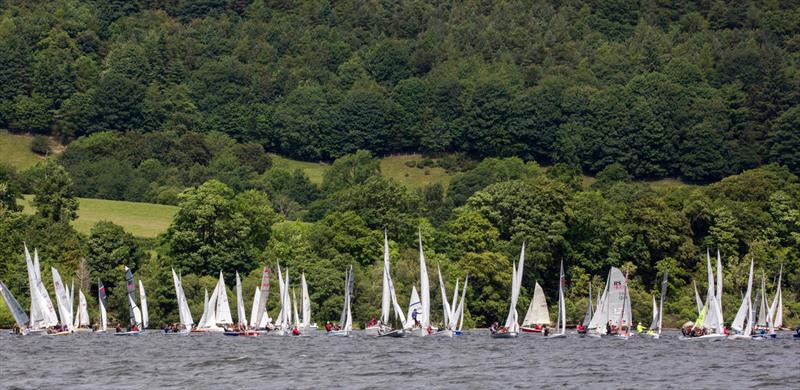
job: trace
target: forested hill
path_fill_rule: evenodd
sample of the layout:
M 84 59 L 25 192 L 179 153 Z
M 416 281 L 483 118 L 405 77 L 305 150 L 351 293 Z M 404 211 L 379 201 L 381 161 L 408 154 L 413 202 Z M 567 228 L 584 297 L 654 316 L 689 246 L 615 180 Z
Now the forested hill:
M 223 132 L 242 143 L 303 160 L 331 160 L 362 148 L 379 155 L 400 152 L 462 152 L 473 158 L 515 156 L 545 164 L 564 163 L 592 174 L 617 161 L 636 178 L 678 176 L 691 181 L 711 181 L 772 161 L 800 172 L 800 71 L 800 3 L 793 1 L 691 1 L 669 2 L 621 0 L 563 1 L 376 1 L 180 0 L 0 1 L 0 128 L 58 136 L 65 142 L 100 131 L 143 132 L 173 139 L 193 133 Z

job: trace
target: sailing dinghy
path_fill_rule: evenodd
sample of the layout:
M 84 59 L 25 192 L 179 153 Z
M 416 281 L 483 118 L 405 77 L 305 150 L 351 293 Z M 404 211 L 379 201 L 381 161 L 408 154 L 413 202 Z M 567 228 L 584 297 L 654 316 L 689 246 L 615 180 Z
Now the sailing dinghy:
M 546 298 L 542 288 L 538 282 L 535 282 L 534 293 L 521 327 L 521 331 L 527 333 L 538 333 L 542 332 L 543 328 L 550 325 L 549 311 L 547 305 Z
M 79 289 L 78 293 L 79 297 L 78 309 L 76 313 L 74 325 L 73 331 L 80 332 L 92 331 L 89 327 L 90 323 L 89 318 L 87 301 L 83 292 Z
M 566 338 L 566 313 L 564 295 L 563 291 L 563 287 L 565 284 L 565 276 L 563 266 L 563 259 L 560 266 L 559 289 L 559 298 L 558 315 L 557 320 L 556 329 L 558 333 L 546 335 L 545 337 L 548 339 L 562 338 Z
M 512 264 L 512 272 L 511 295 L 509 310 L 506 321 L 504 326 L 497 330 L 493 329 L 492 330 L 491 338 L 516 338 L 519 332 L 518 315 L 516 307 L 518 298 L 520 291 L 524 267 L 525 251 L 525 241 L 523 243 L 518 264 Z
M 47 333 L 49 327 L 52 327 L 58 324 L 58 318 L 48 292 L 41 278 L 38 250 L 34 249 L 34 254 L 32 259 L 26 244 L 24 248 L 31 298 L 30 313 L 29 335 L 42 335 Z
M 332 329 L 326 332 L 327 336 L 349 337 L 352 330 L 352 317 L 351 306 L 353 286 L 354 284 L 353 268 L 351 265 L 346 271 L 345 276 L 345 280 L 344 291 L 345 289 L 344 301 L 339 323 L 339 329 Z
M 0 293 L 9 309 L 19 329 L 19 334 L 23 335 L 27 335 L 30 322 L 30 319 L 14 296 L 2 281 L 0 281 Z
M 452 302 L 448 302 L 446 290 L 439 267 L 437 265 L 437 269 L 441 293 L 443 308 L 444 329 L 440 329 L 431 335 L 438 337 L 452 337 L 461 335 L 461 328 L 463 325 L 464 304 L 465 294 L 468 282 L 468 275 L 465 279 L 460 302 L 458 300 L 459 284 L 459 280 L 456 280 L 455 288 L 453 294 Z
M 391 278 L 388 239 L 388 235 L 385 229 L 384 234 L 384 240 L 382 286 L 381 315 L 379 321 L 370 323 L 365 330 L 365 335 L 376 337 L 406 337 L 405 329 L 411 327 L 406 325 L 406 320 L 402 310 L 397 300 L 393 282 Z M 391 318 L 390 316 L 392 308 L 394 309 L 394 320 L 401 322 L 402 327 L 395 329 L 391 326 Z
M 668 284 L 668 270 L 665 268 L 663 278 L 661 284 L 661 288 L 659 302 L 658 306 L 656 306 L 655 297 L 653 297 L 653 319 L 648 331 L 642 334 L 650 337 L 654 339 L 659 339 L 662 331 L 663 315 L 663 305 Z
M 627 287 L 627 278 L 617 267 L 611 267 L 608 275 L 607 282 L 588 327 L 587 336 L 598 338 L 602 336 L 617 336 L 621 338 L 627 338 L 631 323 L 631 310 L 630 299 Z
M 742 302 L 732 323 L 731 326 L 735 333 L 728 336 L 728 340 L 751 340 L 753 336 L 751 336 L 753 325 L 753 316 L 751 299 L 753 279 L 753 262 L 752 259 L 749 272 L 747 289 L 742 299 Z
M 94 331 L 97 332 L 107 332 L 107 321 L 106 298 L 106 294 L 104 286 L 100 280 L 98 280 L 98 303 L 100 318 L 99 324 L 99 328 Z
M 406 323 L 412 326 L 407 331 L 408 335 L 421 337 L 432 334 L 434 331 L 430 323 L 430 292 L 429 279 L 427 270 L 426 261 L 422 245 L 421 232 L 418 232 L 420 281 L 420 294 L 415 301 L 414 296 L 415 291 L 412 291 L 412 297 L 409 308 L 409 317 Z M 419 303 L 413 309 L 417 311 L 415 321 L 412 317 L 412 309 L 411 304 L 415 302 Z
M 584 317 L 583 322 L 578 327 L 578 333 L 582 338 L 586 336 L 589 324 L 591 323 L 593 313 L 592 298 L 592 293 L 591 286 L 592 282 L 590 277 L 589 286 L 589 293 L 587 306 L 587 310 Z
M 127 293 L 129 306 L 130 326 L 127 331 L 119 331 L 114 334 L 116 336 L 139 336 L 142 323 L 142 315 L 138 306 L 135 301 L 135 285 L 133 275 L 130 269 L 125 265 L 125 274 Z
M 73 325 L 72 314 L 69 304 L 69 298 L 67 290 L 63 283 L 58 270 L 51 266 L 51 271 L 53 279 L 54 287 L 59 314 L 61 327 L 61 331 L 50 334 L 53 335 L 63 335 L 70 334 Z
M 719 298 L 722 294 L 722 270 L 721 259 L 718 254 L 717 263 L 717 281 L 715 290 L 714 275 L 710 258 L 710 255 L 707 250 L 707 272 L 708 286 L 707 299 L 697 319 L 689 330 L 685 329 L 683 331 L 685 335 L 680 337 L 681 340 L 720 340 L 727 337 L 724 332 L 724 323 Z
M 185 294 L 182 285 L 182 278 L 175 273 L 174 269 L 171 270 L 176 294 L 177 304 L 178 302 L 179 326 L 177 331 L 165 332 L 165 334 L 180 334 L 185 335 L 189 333 L 194 324 Z

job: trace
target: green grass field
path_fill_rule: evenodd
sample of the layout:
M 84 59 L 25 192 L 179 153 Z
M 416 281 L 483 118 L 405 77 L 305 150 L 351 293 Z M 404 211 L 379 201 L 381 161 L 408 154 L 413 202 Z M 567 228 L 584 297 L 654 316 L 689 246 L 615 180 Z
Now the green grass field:
M 391 156 L 381 159 L 380 164 L 381 172 L 383 176 L 394 179 L 403 184 L 410 189 L 416 189 L 432 183 L 440 183 L 446 188 L 452 178 L 452 174 L 447 173 L 443 168 L 436 167 L 422 168 L 410 167 L 405 164 L 409 161 L 419 161 L 425 158 L 421 155 L 417 154 L 403 155 Z
M 88 233 L 96 222 L 103 220 L 113 222 L 121 226 L 128 232 L 138 237 L 151 238 L 166 231 L 178 209 L 174 206 L 110 200 L 79 198 L 78 218 L 72 224 L 79 232 Z M 26 195 L 24 200 L 19 203 L 25 207 L 24 212 L 33 214 L 34 210 L 30 205 L 33 195 Z
M 273 167 L 282 168 L 293 171 L 300 168 L 309 178 L 312 183 L 321 184 L 323 179 L 323 174 L 328 168 L 330 164 L 323 163 L 305 162 L 291 159 L 275 154 L 270 153 L 269 155 L 272 159 Z
M 33 137 L 28 135 L 22 135 L 12 134 L 4 130 L 0 130 L 0 156 L 0 161 L 8 164 L 14 167 L 18 170 L 24 170 L 35 164 L 43 159 L 43 157 L 31 152 L 30 148 Z

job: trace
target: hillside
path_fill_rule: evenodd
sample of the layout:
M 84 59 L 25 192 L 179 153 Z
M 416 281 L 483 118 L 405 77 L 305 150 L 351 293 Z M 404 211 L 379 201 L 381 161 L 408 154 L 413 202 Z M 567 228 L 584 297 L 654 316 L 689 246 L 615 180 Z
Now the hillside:
M 138 237 L 151 238 L 167 230 L 174 215 L 177 211 L 177 207 L 173 206 L 144 203 L 95 199 L 79 198 L 78 218 L 72 223 L 76 230 L 83 233 L 88 233 L 97 221 L 110 221 L 122 226 L 125 230 Z M 26 195 L 20 203 L 24 208 L 23 213 L 34 213 L 30 203 L 32 199 L 32 195 Z
M 8 164 L 19 170 L 23 170 L 35 164 L 44 158 L 36 154 L 31 151 L 31 144 L 33 137 L 29 135 L 24 135 L 12 134 L 5 130 L 0 130 L 0 162 Z

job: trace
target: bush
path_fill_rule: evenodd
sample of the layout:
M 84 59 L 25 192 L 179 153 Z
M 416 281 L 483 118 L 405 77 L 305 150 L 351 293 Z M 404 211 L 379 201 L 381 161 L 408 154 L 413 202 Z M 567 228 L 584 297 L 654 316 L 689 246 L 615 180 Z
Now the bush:
M 52 151 L 47 137 L 38 135 L 33 138 L 31 145 L 31 151 L 37 154 L 42 155 L 47 155 Z

